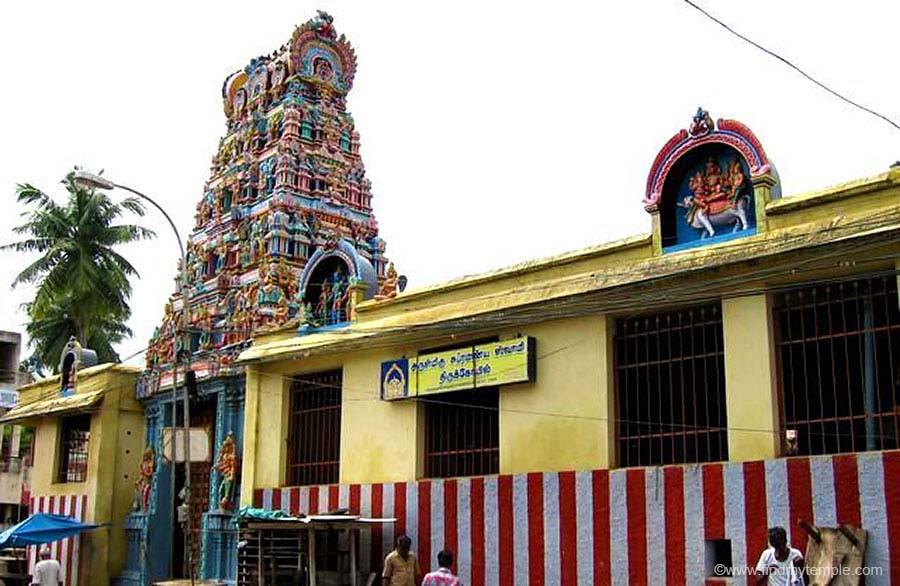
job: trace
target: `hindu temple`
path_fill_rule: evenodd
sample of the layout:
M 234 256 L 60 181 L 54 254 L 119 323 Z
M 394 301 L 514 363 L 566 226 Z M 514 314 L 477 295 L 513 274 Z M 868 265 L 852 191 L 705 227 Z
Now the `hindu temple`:
M 146 414 L 148 453 L 165 454 L 168 428 L 183 426 L 183 393 L 190 398 L 190 428 L 207 430 L 212 448 L 207 462 L 191 462 L 192 497 L 188 508 L 179 494 L 186 478 L 182 468 L 161 457 L 141 468 L 141 495 L 127 521 L 129 560 L 124 583 L 145 584 L 164 577 L 188 577 L 191 567 L 198 578 L 234 579 L 236 544 L 232 520 L 240 486 L 236 455 L 241 453 L 245 380 L 243 368 L 233 363 L 255 333 L 295 326 L 299 335 L 343 325 L 354 318 L 356 305 L 369 298 L 395 295 L 396 275 L 388 261 L 372 208 L 372 192 L 359 151 L 360 138 L 345 102 L 356 72 L 356 52 L 344 36 L 338 36 L 331 16 L 323 12 L 296 29 L 288 42 L 268 56 L 260 56 L 226 78 L 221 91 L 227 128 L 212 159 L 210 175 L 196 208 L 195 224 L 187 242 L 184 262 L 160 324 L 149 343 L 145 368 L 136 388 Z

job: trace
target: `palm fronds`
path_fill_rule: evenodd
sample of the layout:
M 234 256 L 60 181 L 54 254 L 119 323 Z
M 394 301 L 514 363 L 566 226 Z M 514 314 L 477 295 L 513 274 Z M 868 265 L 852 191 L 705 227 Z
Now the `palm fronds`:
M 125 323 L 131 313 L 128 303 L 131 293 L 130 277 L 138 276 L 138 270 L 114 248 L 120 245 L 152 238 L 155 232 L 137 225 L 117 223 L 122 217 L 132 214 L 143 216 L 145 209 L 140 200 L 131 197 L 115 203 L 103 192 L 78 185 L 70 172 L 62 182 L 67 192 L 67 201 L 60 205 L 52 197 L 27 182 L 16 187 L 16 200 L 30 208 L 23 215 L 25 222 L 13 230 L 25 239 L 3 245 L 0 249 L 39 255 L 14 278 L 12 287 L 29 282 L 37 284 L 35 298 L 26 305 L 29 321 L 27 328 L 36 356 L 43 366 L 55 369 L 59 354 L 70 336 L 75 335 L 81 343 L 96 350 L 102 360 L 117 359 L 112 346 L 131 334 Z

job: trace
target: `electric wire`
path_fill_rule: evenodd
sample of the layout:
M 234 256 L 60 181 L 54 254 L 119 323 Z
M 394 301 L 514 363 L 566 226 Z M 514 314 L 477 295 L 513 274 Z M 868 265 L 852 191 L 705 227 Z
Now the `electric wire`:
M 893 269 L 850 274 L 841 278 L 832 277 L 782 285 L 764 285 L 749 289 L 745 288 L 732 292 L 722 291 L 734 283 L 744 283 L 766 278 L 789 276 L 794 277 L 809 264 L 817 264 L 834 257 L 846 257 L 848 250 L 839 249 L 804 261 L 773 266 L 725 278 L 698 280 L 693 284 L 679 285 L 677 299 L 653 291 L 655 282 L 663 279 L 645 279 L 640 285 L 650 285 L 650 296 L 641 297 L 627 291 L 617 297 L 613 296 L 598 308 L 596 303 L 585 303 L 583 294 L 568 300 L 561 300 L 558 305 L 567 305 L 565 312 L 558 307 L 549 312 L 542 308 L 537 312 L 531 311 L 510 318 L 510 310 L 502 310 L 493 315 L 478 315 L 458 320 L 448 331 L 447 324 L 432 324 L 375 328 L 366 328 L 365 333 L 387 333 L 399 331 L 421 331 L 423 338 L 439 334 L 452 336 L 454 331 L 473 336 L 484 331 L 507 327 L 518 327 L 539 321 L 602 314 L 613 314 L 639 306 L 642 313 L 664 306 L 683 305 L 740 296 L 787 290 L 822 283 L 835 283 L 879 276 L 897 276 L 900 271 Z M 849 247 L 851 252 L 858 252 L 894 241 L 893 230 L 878 239 Z M 882 216 L 846 227 L 856 232 L 863 228 L 877 229 L 893 224 Z M 599 419 L 595 417 L 512 409 L 507 411 L 540 416 L 567 417 L 577 419 Z M 366 338 L 360 341 L 368 349 L 394 346 L 398 342 L 394 340 L 379 341 Z M 858 264 L 870 264 L 897 259 L 895 253 L 862 259 Z M 830 238 L 843 227 L 833 224 L 829 228 L 812 235 L 819 239 Z M 32 401 L 20 404 L 22 407 L 39 402 L 57 394 L 56 388 L 51 388 Z M 530 290 L 545 291 L 550 286 L 543 284 L 521 286 L 516 291 Z M 286 381 L 294 378 L 274 373 L 265 373 L 252 369 L 263 376 L 279 376 Z M 808 239 L 810 234 L 788 236 L 781 240 L 792 241 L 801 238 Z M 772 432 L 768 430 L 728 427 L 740 431 Z M 597 280 L 597 275 L 592 273 L 578 278 Z M 634 269 L 631 274 L 646 277 L 646 273 Z M 505 292 L 481 297 L 486 298 L 510 294 Z M 705 265 L 698 270 L 709 270 L 718 268 Z M 126 360 L 146 351 L 146 347 L 130 356 Z M 379 401 L 373 399 L 347 399 L 351 401 Z M 433 399 L 415 398 L 421 402 L 437 401 Z M 599 418 L 608 421 L 625 421 L 614 418 Z M 346 332 L 354 332 L 352 325 Z M 341 348 L 341 352 L 354 350 Z M 604 275 L 613 269 L 603 270 Z M 822 267 L 810 267 L 816 271 Z M 633 421 L 642 424 L 654 423 Z
M 690 0 L 683 1 L 723 28 L 733 35 L 778 60 L 797 72 L 805 78 L 832 95 L 852 106 L 880 119 L 892 126 L 895 130 L 900 130 L 900 125 L 886 116 L 872 109 L 862 105 L 841 94 L 824 83 L 815 78 L 789 60 L 774 52 L 768 49 L 737 31 Z
M 565 419 L 604 422 L 614 424 L 625 423 L 691 430 L 710 430 L 735 431 L 766 434 L 767 435 L 780 434 L 779 430 L 732 425 L 720 426 L 706 426 L 681 423 L 641 420 L 611 416 L 601 416 L 565 413 L 516 408 L 475 405 L 464 405 L 468 408 L 503 413 Z M 380 403 L 385 401 L 376 396 L 364 398 L 350 398 L 343 396 L 347 392 L 359 394 L 373 391 L 368 387 L 361 389 L 355 389 L 345 386 L 304 379 L 304 385 L 330 390 L 338 390 L 342 393 L 342 403 Z M 461 404 L 443 400 L 417 396 L 397 401 L 452 406 L 459 406 Z M 254 370 L 254 376 L 277 379 L 281 382 L 291 383 L 303 375 L 292 376 Z M 568 344 L 539 355 L 536 359 L 540 361 L 585 342 L 588 338 L 584 337 L 575 344 Z M 809 432 L 809 434 L 821 437 L 848 437 L 853 434 L 839 433 L 823 433 Z M 270 391 L 259 388 L 257 393 L 282 397 L 282 391 Z M 895 437 L 877 434 L 880 439 Z M 507 371 L 499 370 L 501 374 Z M 510 371 L 516 367 L 510 367 Z
M 604 303 L 605 309 L 599 310 L 593 303 L 581 308 L 582 302 L 575 301 L 567 311 L 542 311 L 537 315 L 525 315 L 512 320 L 503 311 L 497 316 L 476 316 L 482 327 L 473 329 L 470 320 L 464 320 L 448 330 L 446 324 L 429 324 L 422 326 L 406 326 L 366 329 L 367 333 L 388 333 L 400 331 L 423 330 L 423 339 L 435 335 L 433 331 L 439 328 L 441 334 L 446 335 L 458 331 L 466 334 L 476 335 L 485 331 L 506 327 L 519 327 L 527 324 L 528 320 L 546 321 L 571 317 L 583 317 L 600 313 L 615 314 L 638 305 L 642 313 L 666 306 L 691 304 L 734 297 L 783 291 L 825 283 L 837 283 L 869 278 L 900 275 L 900 269 L 889 269 L 850 274 L 842 278 L 832 277 L 805 281 L 800 285 L 792 283 L 778 286 L 766 285 L 722 294 L 721 289 L 733 282 L 746 282 L 770 276 L 771 271 L 766 269 L 717 281 L 704 280 L 694 285 L 680 286 L 678 299 L 674 300 L 668 295 L 653 295 L 648 299 L 626 293 L 624 306 Z M 393 346 L 398 343 L 394 340 L 373 340 L 366 338 L 361 341 L 368 350 Z M 796 276 L 802 264 L 774 268 L 776 274 Z M 19 405 L 23 407 L 49 398 L 57 394 L 58 390 L 52 387 L 33 400 Z M 895 254 L 865 258 L 865 264 L 897 259 Z M 847 251 L 837 251 L 828 256 L 844 256 Z M 812 260 L 818 262 L 824 258 L 820 256 Z M 341 351 L 353 351 L 352 347 Z M 692 292 L 700 294 L 684 294 Z

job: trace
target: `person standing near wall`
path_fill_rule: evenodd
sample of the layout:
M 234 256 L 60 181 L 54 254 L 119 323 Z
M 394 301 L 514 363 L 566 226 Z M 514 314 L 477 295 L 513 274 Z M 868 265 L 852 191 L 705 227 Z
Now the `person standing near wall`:
M 382 578 L 382 586 L 420 586 L 420 573 L 415 554 L 411 550 L 411 539 L 405 535 L 397 537 L 395 549 L 386 556 Z
M 438 553 L 437 558 L 439 569 L 426 575 L 422 582 L 422 586 L 463 586 L 458 577 L 454 575 L 451 569 L 453 565 L 454 558 L 452 552 L 445 549 Z
M 51 558 L 51 552 L 50 548 L 45 546 L 41 548 L 39 555 L 41 560 L 35 565 L 33 577 L 31 583 L 34 586 L 62 586 L 63 584 L 61 567 L 57 560 Z
M 804 561 L 800 551 L 788 545 L 785 528 L 780 527 L 769 528 L 768 536 L 770 546 L 762 554 L 756 567 L 757 581 L 757 586 L 803 586 L 802 572 L 804 565 Z

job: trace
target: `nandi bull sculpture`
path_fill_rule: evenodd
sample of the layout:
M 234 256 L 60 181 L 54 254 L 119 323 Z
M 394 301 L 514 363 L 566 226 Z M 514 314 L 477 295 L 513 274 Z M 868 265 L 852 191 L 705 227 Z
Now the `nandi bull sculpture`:
M 867 542 L 867 530 L 844 524 L 835 528 L 817 527 L 801 520 L 800 525 L 809 536 L 805 556 L 806 573 L 809 586 L 858 586 L 861 582 L 863 563 Z

